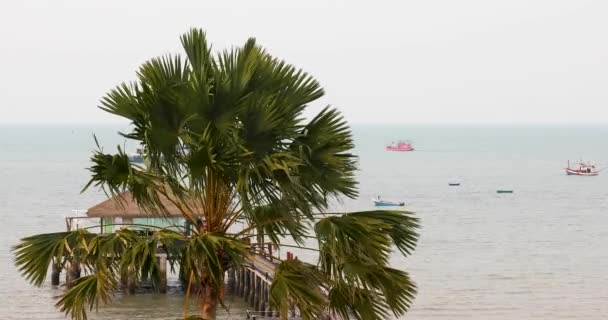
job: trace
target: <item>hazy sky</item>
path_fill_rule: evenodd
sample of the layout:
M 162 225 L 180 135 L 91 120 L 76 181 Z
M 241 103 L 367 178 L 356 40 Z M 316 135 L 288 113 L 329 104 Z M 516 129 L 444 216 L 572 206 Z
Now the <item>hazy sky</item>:
M 0 8 L 0 123 L 116 122 L 121 120 L 98 109 L 98 102 L 105 92 L 122 81 L 134 79 L 135 69 L 148 58 L 180 50 L 178 36 L 192 27 L 204 28 L 216 49 L 241 44 L 252 35 L 272 53 L 313 74 L 326 89 L 327 95 L 313 110 L 329 104 L 339 107 L 351 123 L 413 123 L 445 122 L 466 123 L 529 122 L 557 123 L 608 122 L 608 1 L 461 0 L 369 1 L 250 1 L 154 1 L 112 0 L 96 1 L 2 1 Z

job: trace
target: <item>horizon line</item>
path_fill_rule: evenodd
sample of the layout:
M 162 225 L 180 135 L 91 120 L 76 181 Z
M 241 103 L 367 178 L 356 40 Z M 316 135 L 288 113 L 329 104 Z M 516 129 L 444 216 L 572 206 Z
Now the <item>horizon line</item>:
M 535 122 L 531 121 L 519 122 L 494 122 L 490 121 L 480 122 L 444 122 L 442 121 L 432 122 L 355 122 L 346 121 L 350 125 L 362 126 L 385 125 L 395 126 L 404 125 L 480 125 L 484 126 L 501 125 L 523 125 L 570 126 L 593 125 L 593 126 L 602 125 L 608 125 L 608 121 L 586 122 Z M 108 121 L 97 122 L 93 121 L 89 122 L 10 122 L 4 122 L 0 121 L 0 126 L 63 126 L 67 125 L 74 126 L 88 126 L 92 125 L 97 126 L 129 126 L 131 123 L 123 122 L 106 122 Z

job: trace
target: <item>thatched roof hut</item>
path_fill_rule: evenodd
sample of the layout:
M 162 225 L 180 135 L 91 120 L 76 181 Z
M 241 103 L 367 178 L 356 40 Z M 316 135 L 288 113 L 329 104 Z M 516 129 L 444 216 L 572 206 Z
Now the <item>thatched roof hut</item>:
M 88 217 L 94 217 L 107 218 L 111 217 L 134 218 L 142 218 L 157 217 L 142 210 L 133 198 L 130 192 L 126 192 L 106 200 L 88 209 L 86 213 Z M 181 211 L 163 195 L 159 196 L 162 203 L 166 209 L 169 217 L 181 217 L 182 215 Z M 160 211 L 158 216 L 166 216 L 166 214 L 161 214 Z

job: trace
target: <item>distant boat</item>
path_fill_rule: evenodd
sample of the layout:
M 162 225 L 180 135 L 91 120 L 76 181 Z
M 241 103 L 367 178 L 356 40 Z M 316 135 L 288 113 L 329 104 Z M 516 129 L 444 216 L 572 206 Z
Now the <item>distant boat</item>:
M 128 156 L 129 162 L 134 163 L 144 163 L 143 154 L 143 153 L 142 149 L 138 148 L 135 153 Z
M 498 189 L 500 190 L 495 191 L 500 194 L 505 193 L 513 193 L 513 190 L 512 190 Z
M 449 183 L 449 186 L 460 186 L 460 183 Z
M 578 167 L 571 168 L 570 165 L 570 161 L 568 161 L 568 165 L 565 169 L 567 175 L 591 176 L 595 176 L 599 175 L 599 170 L 596 169 L 595 165 L 581 161 L 578 163 Z
M 406 204 L 403 202 L 396 202 L 381 200 L 378 198 L 372 200 L 375 206 L 403 206 Z
M 414 149 L 411 142 L 409 141 L 399 141 L 396 143 L 391 143 L 390 145 L 386 146 L 386 150 L 389 151 L 402 151 L 400 152 L 407 151 L 413 151 Z

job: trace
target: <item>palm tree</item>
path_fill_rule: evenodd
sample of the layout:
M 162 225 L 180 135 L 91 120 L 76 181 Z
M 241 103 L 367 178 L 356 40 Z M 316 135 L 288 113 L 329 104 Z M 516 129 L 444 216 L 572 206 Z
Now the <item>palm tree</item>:
M 191 233 L 173 231 L 166 228 L 144 234 L 126 229 L 110 234 L 95 234 L 83 229 L 72 231 L 37 235 L 25 238 L 14 248 L 16 264 L 27 279 L 37 286 L 43 285 L 49 265 L 79 264 L 85 276 L 73 282 L 56 303 L 59 308 L 74 319 L 86 319 L 86 311 L 110 301 L 119 284 L 120 275 L 128 272 L 158 280 L 157 250 L 164 250 L 173 264 L 178 264 L 188 286 L 184 314 L 187 318 L 191 287 L 198 287 L 199 317 L 215 320 L 217 306 L 222 303 L 225 271 L 245 267 L 246 258 L 260 250 L 260 242 L 303 247 L 306 239 L 316 239 L 316 245 L 309 249 L 319 252 L 318 264 L 310 264 L 297 260 L 284 260 L 279 263 L 270 291 L 270 303 L 286 317 L 288 305 L 294 303 L 305 319 L 316 319 L 328 312 L 340 318 L 384 319 L 392 314 L 404 315 L 415 296 L 416 288 L 406 272 L 389 267 L 389 258 L 395 248 L 405 255 L 412 253 L 417 240 L 418 221 L 411 213 L 402 211 L 375 211 L 338 214 L 327 212 L 333 199 L 357 197 L 356 158 L 351 152 L 354 146 L 349 127 L 337 110 L 328 106 L 307 122 L 303 114 L 308 104 L 324 96 L 324 91 L 313 77 L 272 56 L 250 39 L 243 46 L 212 54 L 204 32 L 194 28 L 180 38 L 186 55 L 170 55 L 150 60 L 139 67 L 137 81 L 119 85 L 101 100 L 101 109 L 129 120 L 133 130 L 122 135 L 141 144 L 144 150 L 145 165 L 132 164 L 120 146 L 115 154 L 106 154 L 100 147 L 92 156 L 91 178 L 84 189 L 94 186 L 113 196 L 129 191 L 140 208 L 153 215 L 167 213 L 162 199 L 168 199 L 194 227 Z M 232 231 L 238 221 L 246 226 L 240 231 Z

